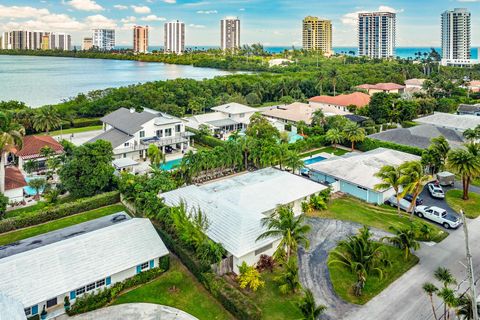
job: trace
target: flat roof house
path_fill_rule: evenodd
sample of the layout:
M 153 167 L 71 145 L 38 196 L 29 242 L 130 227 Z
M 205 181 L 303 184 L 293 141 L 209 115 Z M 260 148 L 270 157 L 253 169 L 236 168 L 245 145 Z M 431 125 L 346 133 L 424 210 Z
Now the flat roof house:
M 394 83 L 379 83 L 375 84 L 363 84 L 355 87 L 358 89 L 365 90 L 366 90 L 369 95 L 371 96 L 376 93 L 382 92 L 387 93 L 397 93 L 402 94 L 405 90 L 405 86 Z
M 62 229 L 43 235 L 41 239 L 29 240 L 22 240 L 18 249 L 8 245 L 0 248 L 0 274 L 5 275 L 0 278 L 0 291 L 21 302 L 27 316 L 32 316 L 40 313 L 44 306 L 50 315 L 57 315 L 64 312 L 63 304 L 64 298 L 69 297 L 73 304 L 76 298 L 108 287 L 144 271 L 159 266 L 159 258 L 168 255 L 168 251 L 151 223 L 148 219 L 133 218 L 91 231 L 85 231 L 81 225 L 75 226 L 81 230 Z
M 463 115 L 435 112 L 434 114 L 416 119 L 415 122 L 437 126 L 437 127 L 451 129 L 456 131 L 463 132 L 468 129 L 473 129 L 480 125 L 480 117 L 473 115 Z
M 326 112 L 328 112 L 328 107 L 333 107 L 342 111 L 349 112 L 348 107 L 353 106 L 357 108 L 362 108 L 366 106 L 370 103 L 370 96 L 362 92 L 355 92 L 350 94 L 343 94 L 335 96 L 319 96 L 313 97 L 309 99 L 309 104 L 313 107 L 319 107 Z
M 200 208 L 210 222 L 210 226 L 206 232 L 209 238 L 216 242 L 221 243 L 228 252 L 229 265 L 232 271 L 238 273 L 238 266 L 244 261 L 250 265 L 256 264 L 261 254 L 272 255 L 280 243 L 278 238 L 256 239 L 266 230 L 261 224 L 261 219 L 273 213 L 278 205 L 291 205 L 296 215 L 301 215 L 301 203 L 311 195 L 319 193 L 327 187 L 291 173 L 271 168 L 254 171 L 198 186 L 192 185 L 165 193 L 160 195 L 168 206 L 176 206 L 183 202 L 190 208 Z
M 394 150 L 382 148 L 363 153 L 350 153 L 340 157 L 333 157 L 307 166 L 309 170 L 309 174 L 311 179 L 318 182 L 330 185 L 334 191 L 340 191 L 351 195 L 367 202 L 377 204 L 382 204 L 395 193 L 392 188 L 384 190 L 375 190 L 375 186 L 382 181 L 374 175 L 384 166 L 387 165 L 399 166 L 405 162 L 419 160 L 420 157 Z
M 133 109 L 121 108 L 101 118 L 104 132 L 88 142 L 94 142 L 98 140 L 102 140 L 109 141 L 112 145 L 115 159 L 130 158 L 134 160 L 146 159 L 146 153 L 150 144 L 154 144 L 161 148 L 163 153 L 167 153 L 175 151 L 179 152 L 187 149 L 190 145 L 190 138 L 192 134 L 185 131 L 185 126 L 182 120 L 178 118 L 155 110 L 145 109 L 141 112 L 137 112 Z

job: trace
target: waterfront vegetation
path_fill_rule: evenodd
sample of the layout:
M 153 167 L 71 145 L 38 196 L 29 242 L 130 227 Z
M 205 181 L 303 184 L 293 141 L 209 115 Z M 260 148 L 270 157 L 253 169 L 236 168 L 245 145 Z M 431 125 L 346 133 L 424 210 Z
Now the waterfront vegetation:
M 461 212 L 459 211 L 462 210 L 467 218 L 473 219 L 477 218 L 480 214 L 480 195 L 476 193 L 470 192 L 469 195 L 469 199 L 465 201 L 462 197 L 464 193 L 460 190 L 450 190 L 446 192 L 446 200 L 449 206 L 457 212 Z

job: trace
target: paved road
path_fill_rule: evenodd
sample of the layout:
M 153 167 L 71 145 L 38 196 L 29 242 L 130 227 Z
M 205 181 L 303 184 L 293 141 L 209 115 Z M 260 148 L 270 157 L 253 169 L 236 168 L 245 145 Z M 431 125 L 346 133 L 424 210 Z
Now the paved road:
M 361 225 L 351 222 L 328 219 L 320 219 L 309 219 L 308 222 L 312 227 L 312 231 L 309 235 L 310 244 L 310 248 L 306 251 L 301 248 L 299 251 L 299 263 L 300 279 L 304 287 L 309 288 L 313 291 L 316 301 L 320 304 L 326 305 L 328 308 L 324 318 L 333 319 L 342 319 L 345 314 L 353 310 L 357 310 L 357 306 L 347 303 L 337 296 L 331 283 L 326 262 L 329 252 L 337 246 L 338 241 L 342 240 L 351 235 L 356 234 Z M 388 235 L 388 233 L 379 230 L 371 229 L 376 239 Z

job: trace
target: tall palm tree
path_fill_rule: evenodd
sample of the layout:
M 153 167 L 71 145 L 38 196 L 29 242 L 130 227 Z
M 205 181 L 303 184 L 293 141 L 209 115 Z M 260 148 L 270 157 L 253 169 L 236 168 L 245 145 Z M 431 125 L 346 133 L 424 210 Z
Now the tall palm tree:
M 365 130 L 358 125 L 358 124 L 351 122 L 350 122 L 345 126 L 344 131 L 344 135 L 345 139 L 351 142 L 351 151 L 353 152 L 355 149 L 355 143 L 364 141 L 366 136 Z
M 323 305 L 317 305 L 315 301 L 315 299 L 311 290 L 306 288 L 304 296 L 300 302 L 298 304 L 298 309 L 299 307 L 301 314 L 302 312 L 302 320 L 314 320 L 318 319 L 319 316 L 326 311 L 327 307 Z
M 466 139 L 470 142 L 474 142 L 475 140 L 479 139 L 480 136 L 478 130 L 476 129 L 471 128 L 466 130 L 463 133 L 464 138 Z
M 471 152 L 473 150 L 456 149 L 451 151 L 448 155 L 447 162 L 447 166 L 455 173 L 462 177 L 463 197 L 464 201 L 469 199 L 469 189 L 472 179 L 480 175 L 480 157 Z
M 294 151 L 288 151 L 286 155 L 285 163 L 287 167 L 291 169 L 293 174 L 303 168 L 305 164 L 304 163 L 301 159 L 298 153 Z
M 344 138 L 343 133 L 337 128 L 330 128 L 326 133 L 326 137 L 325 135 L 326 140 L 332 144 L 334 148 L 335 152 L 337 149 L 337 145 L 343 142 Z
M 434 284 L 427 282 L 425 283 L 424 283 L 422 287 L 424 292 L 428 295 L 431 305 L 434 317 L 435 320 L 438 320 L 435 307 L 433 300 L 433 296 L 437 291 L 438 293 L 438 289 Z
M 439 267 L 434 271 L 434 275 L 435 279 L 442 283 L 444 287 L 447 287 L 451 285 L 455 285 L 457 283 L 456 280 L 450 270 L 446 268 L 442 267 Z
M 279 206 L 274 213 L 267 217 L 263 218 L 261 222 L 263 227 L 266 227 L 267 230 L 258 237 L 257 240 L 273 237 L 280 238 L 281 240 L 279 245 L 275 253 L 275 256 L 280 257 L 284 254 L 287 262 L 291 256 L 295 253 L 299 245 L 302 245 L 308 249 L 309 242 L 307 235 L 310 231 L 311 227 L 307 224 L 304 223 L 304 216 L 302 215 L 295 217 L 294 213 L 291 207 L 287 206 Z
M 336 96 L 336 88 L 338 77 L 338 73 L 337 69 L 334 68 L 329 71 L 329 76 L 332 82 L 333 91 L 333 95 Z
M 410 255 L 410 250 L 418 250 L 420 246 L 419 242 L 415 239 L 416 237 L 415 230 L 412 225 L 410 228 L 406 228 L 402 229 L 391 226 L 389 229 L 394 232 L 395 236 L 391 237 L 386 237 L 389 242 L 401 249 L 404 250 L 405 255 L 404 257 L 406 261 Z
M 440 137 L 433 138 L 431 141 L 432 143 L 429 148 L 433 150 L 439 158 L 439 161 L 441 165 L 441 170 L 444 167 L 447 159 L 448 153 L 449 153 L 451 149 L 449 144 L 447 140 L 446 140 L 444 136 L 438 136 Z
M 12 114 L 0 112 L 0 192 L 3 193 L 5 192 L 5 175 L 6 155 L 9 150 L 13 148 L 21 149 L 23 142 L 23 136 L 25 132 L 24 128 L 13 120 Z
M 383 181 L 373 187 L 377 190 L 384 190 L 392 188 L 394 189 L 397 202 L 397 212 L 399 216 L 401 215 L 400 204 L 400 200 L 404 196 L 400 191 L 401 188 L 405 186 L 407 176 L 404 175 L 401 167 L 388 165 L 381 168 L 379 172 L 375 174 L 376 177 L 381 179 Z
M 444 313 L 442 319 L 446 319 L 446 320 L 450 319 L 450 309 L 456 306 L 457 302 L 457 298 L 456 298 L 454 290 L 450 288 L 446 287 L 440 289 L 437 294 L 443 301 L 444 309 Z
M 467 294 L 465 294 L 458 298 L 457 299 L 456 312 L 457 316 L 460 316 L 460 319 L 467 320 L 472 320 L 474 319 L 473 315 L 472 300 L 471 296 Z M 477 302 L 477 310 L 479 306 Z
M 326 118 L 324 113 L 322 109 L 318 109 L 313 112 L 311 122 L 312 120 L 312 125 L 317 126 L 324 126 L 326 122 Z
M 45 107 L 39 108 L 33 118 L 33 125 L 34 129 L 40 132 L 45 132 L 48 134 L 50 130 L 60 127 L 62 120 L 57 110 L 52 106 L 47 106 Z
M 402 173 L 405 177 L 405 192 L 408 192 L 412 194 L 412 200 L 410 206 L 407 211 L 411 213 L 411 219 L 413 219 L 413 214 L 417 199 L 420 194 L 423 190 L 426 184 L 431 180 L 431 176 L 425 171 L 421 161 L 412 161 L 404 163 L 400 167 Z
M 152 166 L 157 167 L 159 167 L 161 163 L 165 163 L 165 156 L 158 146 L 154 144 L 150 144 L 147 150 L 147 156 L 150 160 Z

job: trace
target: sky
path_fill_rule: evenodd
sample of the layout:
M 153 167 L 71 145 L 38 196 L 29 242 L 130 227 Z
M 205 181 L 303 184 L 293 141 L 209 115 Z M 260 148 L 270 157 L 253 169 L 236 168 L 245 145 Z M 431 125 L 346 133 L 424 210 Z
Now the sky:
M 388 11 L 397 13 L 397 46 L 406 47 L 421 47 L 440 46 L 440 15 L 443 11 L 459 7 L 468 8 L 472 13 L 472 46 L 480 45 L 480 4 L 480 0 L 385 0 L 381 1 L 367 0 L 183 0 L 0 0 L 0 31 L 19 29 L 65 32 L 72 33 L 73 44 L 80 45 L 82 37 L 91 35 L 91 29 L 104 27 L 117 29 L 117 45 L 132 45 L 132 25 L 149 25 L 151 29 L 150 34 L 150 46 L 162 45 L 163 39 L 163 25 L 165 21 L 180 20 L 186 23 L 186 46 L 218 46 L 220 41 L 220 19 L 229 16 L 241 18 L 241 44 L 259 42 L 267 46 L 301 46 L 301 23 L 304 16 L 311 15 L 332 20 L 333 28 L 333 47 L 346 46 L 356 46 L 356 17 L 358 12 L 367 11 Z

